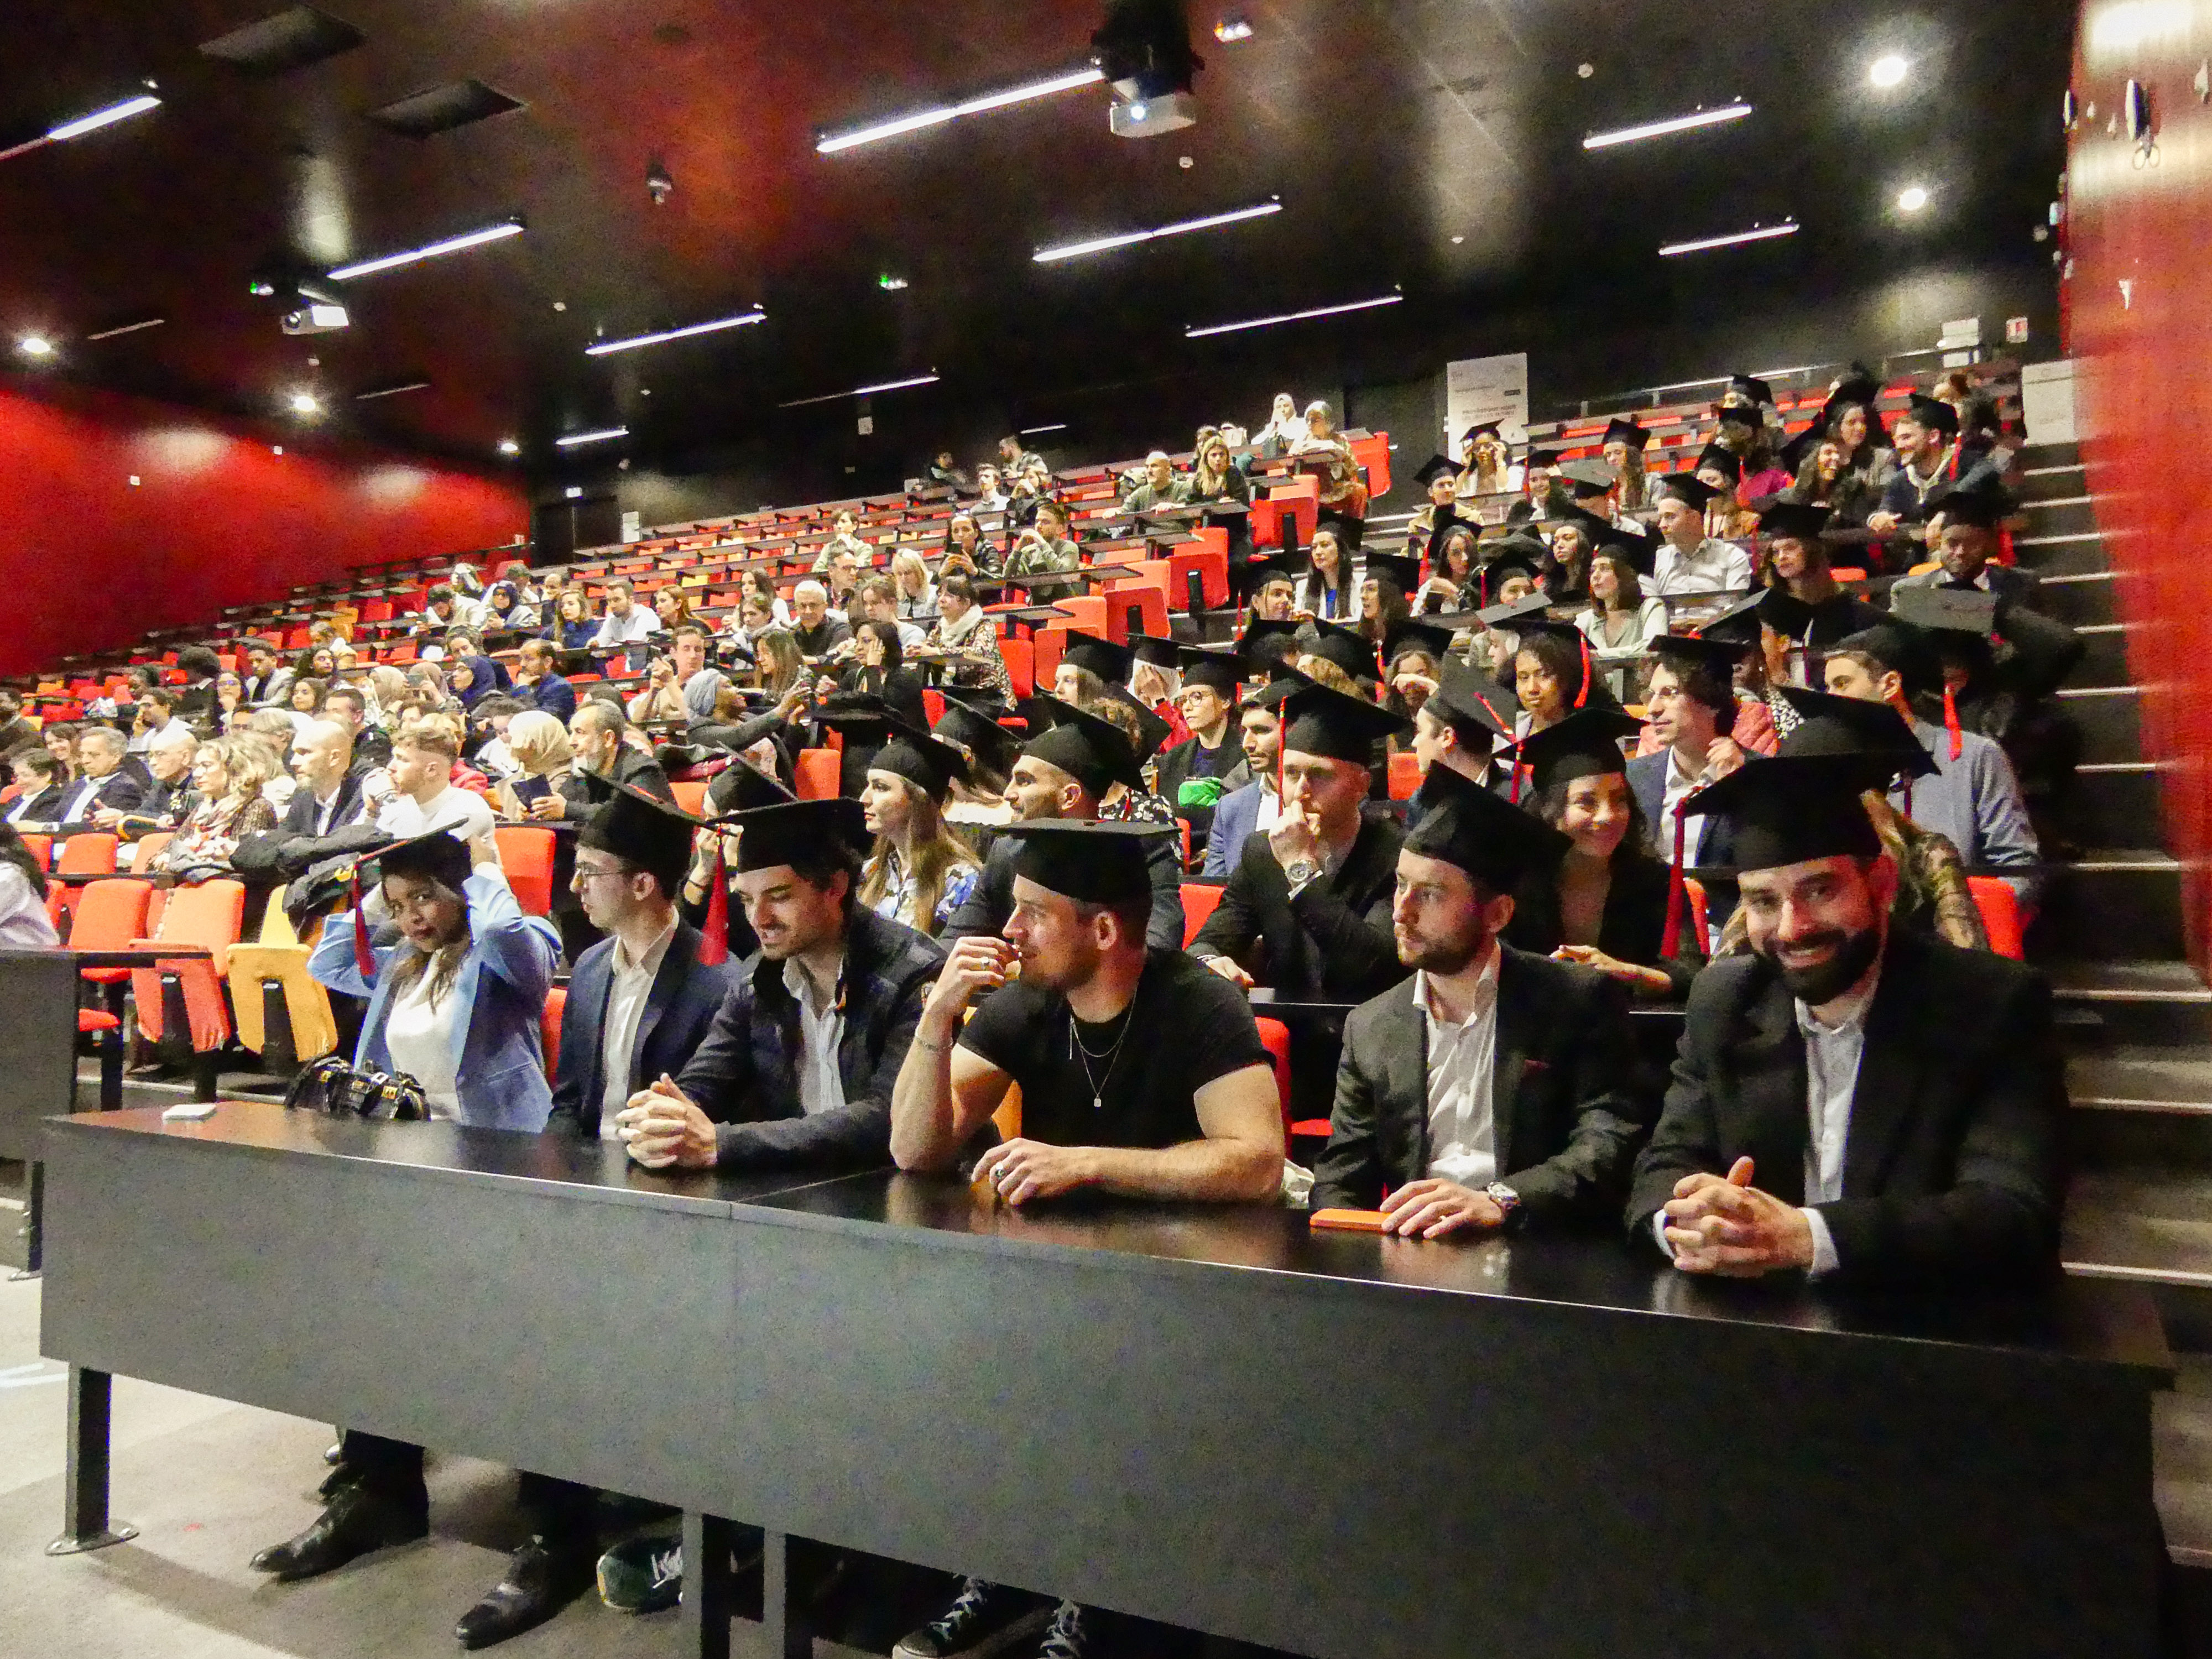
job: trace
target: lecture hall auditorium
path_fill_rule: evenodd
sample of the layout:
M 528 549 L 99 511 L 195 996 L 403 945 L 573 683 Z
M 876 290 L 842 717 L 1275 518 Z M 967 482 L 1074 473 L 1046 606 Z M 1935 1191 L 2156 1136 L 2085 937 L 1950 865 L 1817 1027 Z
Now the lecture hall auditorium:
M 836 0 L 810 8 L 678 0 L 19 0 L 0 91 L 0 1659 L 404 1656 L 986 1659 L 2212 1656 L 2212 595 L 2197 550 L 2212 544 L 2212 0 L 1359 5 L 1348 0 Z

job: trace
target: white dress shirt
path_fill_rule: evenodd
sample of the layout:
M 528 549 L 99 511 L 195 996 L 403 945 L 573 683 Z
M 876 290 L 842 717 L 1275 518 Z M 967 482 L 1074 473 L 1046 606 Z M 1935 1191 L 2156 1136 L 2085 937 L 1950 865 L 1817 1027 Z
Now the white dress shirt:
M 1416 972 L 1411 993 L 1426 1027 L 1426 1097 L 1431 1143 L 1426 1174 L 1479 1191 L 1497 1179 L 1499 1173 L 1493 1110 L 1497 989 L 1500 953 L 1493 940 L 1477 981 L 1471 1009 L 1462 1022 L 1442 1020 L 1435 1010 L 1425 971 Z
M 54 948 L 59 941 L 45 901 L 34 891 L 29 878 L 14 862 L 0 860 L 0 948 L 33 950 Z
M 1879 978 L 1878 969 L 1848 1001 L 1844 1019 L 1833 1027 L 1822 1024 L 1803 1001 L 1794 1002 L 1795 1018 L 1805 1046 L 1808 1123 L 1808 1136 L 1804 1170 L 1804 1211 L 1814 1238 L 1814 1276 L 1832 1272 L 1838 1263 L 1832 1234 L 1817 1205 L 1840 1200 L 1844 1194 L 1844 1168 L 1854 1094 L 1863 1052 L 1866 1016 Z
M 453 1025 L 459 999 L 449 987 L 434 1006 L 428 994 L 436 974 L 435 965 L 428 963 L 407 990 L 393 1000 L 386 1016 L 385 1043 L 393 1066 L 422 1085 L 432 1119 L 451 1121 L 459 1117 Z
M 787 961 L 782 981 L 799 1005 L 801 1053 L 797 1058 L 796 1079 L 803 1115 L 811 1116 L 846 1105 L 838 1058 L 843 1028 L 842 969 L 827 1001 L 817 1001 L 812 979 L 795 957 Z
M 615 1115 L 627 1106 L 630 1094 L 633 1056 L 641 1017 L 653 984 L 677 930 L 674 916 L 638 960 L 631 961 L 627 945 L 617 939 L 603 1037 L 603 1088 L 599 1131 L 602 1139 L 620 1139 Z
M 409 839 L 440 829 L 451 829 L 469 841 L 493 833 L 495 819 L 483 798 L 473 793 L 450 785 L 425 807 L 405 794 L 394 794 L 378 812 L 377 827 L 383 834 Z
M 628 613 L 619 617 L 611 614 L 604 617 L 590 646 L 595 649 L 643 641 L 662 630 L 662 625 L 657 613 L 648 607 L 634 603 Z
M 1711 781 L 1703 768 L 1693 774 L 1686 770 L 1679 752 L 1670 747 L 1660 824 L 1656 828 L 1662 856 L 1671 863 L 1675 843 L 1676 824 L 1681 802 L 1690 793 Z M 1682 823 L 1682 843 L 1686 866 L 1696 865 L 1704 823 L 1704 815 L 1692 815 Z
M 1663 543 L 1656 556 L 1653 576 L 1643 587 L 1647 594 L 1667 598 L 1731 592 L 1747 592 L 1753 584 L 1753 570 L 1749 556 L 1742 548 L 1708 538 L 1686 555 L 1670 543 Z

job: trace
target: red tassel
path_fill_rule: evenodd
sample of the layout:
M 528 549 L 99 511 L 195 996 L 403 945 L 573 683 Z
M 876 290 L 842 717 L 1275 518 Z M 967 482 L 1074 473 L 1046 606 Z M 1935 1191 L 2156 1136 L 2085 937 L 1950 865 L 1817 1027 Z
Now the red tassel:
M 1686 900 L 1684 864 L 1686 837 L 1686 815 L 1678 805 L 1674 832 L 1674 853 L 1670 866 L 1668 892 L 1662 950 L 1662 957 L 1671 959 L 1679 953 L 1681 927 Z
M 1520 798 L 1522 773 L 1522 768 L 1518 760 L 1516 750 L 1512 763 L 1509 791 L 1509 804 L 1517 805 Z
M 728 955 L 728 886 L 724 865 L 720 833 L 718 828 L 708 832 L 714 836 L 714 850 L 699 955 L 700 961 L 706 965 L 717 965 L 726 962 Z
M 375 977 L 376 965 L 363 910 L 363 900 L 358 865 L 350 877 L 350 894 L 354 927 L 353 948 L 357 969 L 364 981 L 373 982 Z
M 1590 655 L 1587 638 L 1577 630 L 1577 643 L 1580 657 L 1581 683 L 1573 703 L 1575 709 L 1584 708 L 1590 690 L 1592 673 Z
M 1950 757 L 1955 761 L 1962 757 L 1963 737 L 1958 716 L 1954 688 L 1947 682 L 1943 693 L 1945 725 L 1949 736 Z

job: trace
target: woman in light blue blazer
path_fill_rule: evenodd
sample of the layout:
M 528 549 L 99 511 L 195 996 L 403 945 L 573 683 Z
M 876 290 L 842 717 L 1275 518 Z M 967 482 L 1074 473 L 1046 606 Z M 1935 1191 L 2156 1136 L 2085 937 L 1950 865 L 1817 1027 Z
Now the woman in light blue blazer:
M 559 937 L 549 921 L 523 914 L 488 842 L 477 850 L 442 830 L 388 849 L 378 859 L 380 886 L 363 901 L 362 911 L 372 930 L 373 972 L 364 975 L 357 960 L 355 913 L 331 916 L 309 962 L 310 975 L 326 988 L 370 1000 L 355 1060 L 364 1069 L 408 1073 L 422 1085 L 434 1116 L 474 1126 L 535 1133 L 544 1127 L 551 1106 L 539 1024 L 559 956 Z

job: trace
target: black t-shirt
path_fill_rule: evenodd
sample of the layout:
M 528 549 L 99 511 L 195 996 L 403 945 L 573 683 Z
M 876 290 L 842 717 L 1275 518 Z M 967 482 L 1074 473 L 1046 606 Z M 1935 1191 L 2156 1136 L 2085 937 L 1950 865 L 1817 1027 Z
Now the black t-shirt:
M 1026 1138 L 1056 1145 L 1164 1148 L 1202 1138 L 1193 1097 L 1206 1085 L 1249 1066 L 1270 1065 L 1244 993 L 1184 952 L 1150 950 L 1134 999 L 1121 1016 L 1097 1026 L 1074 1021 L 1062 996 L 1018 981 L 988 995 L 965 1026 L 959 1044 L 1008 1073 L 1022 1090 L 1022 1133 Z

